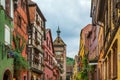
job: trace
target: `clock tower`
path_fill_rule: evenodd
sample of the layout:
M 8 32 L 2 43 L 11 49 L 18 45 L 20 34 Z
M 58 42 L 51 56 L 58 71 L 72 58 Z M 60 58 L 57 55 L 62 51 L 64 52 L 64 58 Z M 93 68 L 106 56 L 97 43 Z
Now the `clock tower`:
M 55 57 L 59 65 L 62 70 L 60 77 L 60 80 L 66 80 L 66 45 L 62 39 L 61 40 L 60 34 L 61 32 L 58 26 L 58 30 L 55 32 L 57 32 L 57 36 L 53 43 L 54 50 L 55 54 Z

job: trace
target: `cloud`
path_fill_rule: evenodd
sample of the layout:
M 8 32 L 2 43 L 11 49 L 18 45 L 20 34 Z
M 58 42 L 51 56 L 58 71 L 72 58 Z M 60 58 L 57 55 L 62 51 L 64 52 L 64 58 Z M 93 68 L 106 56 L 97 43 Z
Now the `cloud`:
M 79 49 L 80 31 L 81 29 L 89 23 L 91 23 L 90 12 L 91 0 L 32 0 L 37 3 L 47 20 L 46 27 L 51 28 L 53 37 L 53 41 L 56 37 L 56 31 L 58 26 L 60 27 L 61 33 L 61 37 L 67 45 L 67 56 L 74 58 L 74 55 L 77 54 L 78 54 Z

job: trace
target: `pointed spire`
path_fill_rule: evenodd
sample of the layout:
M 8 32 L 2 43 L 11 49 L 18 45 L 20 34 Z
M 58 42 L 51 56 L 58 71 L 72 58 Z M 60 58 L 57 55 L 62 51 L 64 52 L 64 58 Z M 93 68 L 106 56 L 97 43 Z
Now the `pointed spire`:
M 58 36 L 59 38 L 60 36 L 61 31 L 60 30 L 58 25 L 58 30 L 56 31 Z

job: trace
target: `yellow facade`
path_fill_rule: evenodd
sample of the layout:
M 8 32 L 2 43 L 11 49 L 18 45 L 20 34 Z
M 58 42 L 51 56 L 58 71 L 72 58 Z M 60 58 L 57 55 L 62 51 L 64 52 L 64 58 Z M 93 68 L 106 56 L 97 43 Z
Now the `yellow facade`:
M 98 41 L 99 43 L 98 47 L 99 51 L 99 58 L 98 65 L 99 67 L 98 68 L 100 76 L 99 74 L 99 80 L 120 80 L 120 1 L 118 0 L 98 0 L 96 3 L 92 0 L 91 15 L 93 21 L 92 21 L 94 25 L 100 26 L 102 27 L 104 36 L 103 40 L 102 44 L 103 42 L 103 48 L 101 51 L 100 44 L 101 46 L 100 42 L 101 44 L 100 36 L 102 33 L 102 31 L 99 32 L 99 37 Z M 94 8 L 95 7 L 97 8 Z
M 116 80 L 120 80 L 120 29 L 119 29 L 116 34 L 109 48 L 105 57 L 105 60 L 106 58 L 108 62 L 108 59 L 109 61 L 108 56 L 110 53 L 108 52 L 111 52 L 111 55 L 112 57 L 114 53 L 113 49 L 115 41 L 117 40 L 117 44 L 118 48 L 117 49 L 117 65 L 118 63 L 117 68 L 118 68 L 117 71 L 117 76 Z M 111 78 L 115 77 L 113 75 L 113 68 L 114 64 L 113 63 L 115 62 L 111 61 L 111 69 L 109 71 L 109 69 L 108 67 L 107 72 L 107 80 L 109 78 L 109 74 L 108 76 L 109 72 L 110 71 L 111 71 Z M 111 60 L 112 60 L 112 59 L 111 58 Z
M 80 55 L 82 59 L 84 56 L 84 43 L 82 42 L 84 42 L 82 38 L 80 40 L 80 46 L 79 57 Z
M 78 58 L 79 57 L 75 56 L 75 62 L 73 68 L 73 72 L 72 79 L 70 80 L 76 80 L 78 71 L 77 72 L 78 68 L 78 63 L 77 65 Z
M 119 30 L 120 25 L 118 23 L 120 22 L 117 20 L 120 16 L 120 15 L 118 11 L 120 9 L 116 9 L 116 6 L 115 8 L 117 1 L 114 2 L 110 0 L 107 1 L 107 2 L 108 6 L 107 4 L 108 9 L 105 14 L 105 17 L 109 16 L 107 17 L 109 18 L 105 18 L 105 23 L 108 23 L 104 25 L 105 29 L 105 33 L 107 36 L 105 37 L 106 41 L 105 43 L 105 47 L 104 47 L 106 51 L 105 50 L 104 63 L 104 79 L 110 80 L 108 79 L 120 80 L 120 56 L 119 58 L 120 52 L 120 28 Z M 110 17 L 110 16 L 114 16 L 115 17 Z M 108 24 L 108 28 L 107 26 Z
M 81 70 L 82 66 L 82 60 L 85 54 L 84 51 L 84 44 L 85 46 L 84 42 L 85 42 L 83 38 L 83 34 L 81 29 L 80 38 L 80 43 L 79 48 L 80 46 L 78 54 L 79 60 L 79 67 Z
M 100 80 L 103 80 L 103 75 L 104 77 L 103 70 L 103 56 L 104 52 L 103 45 L 103 26 L 100 26 L 99 32 L 98 35 L 98 52 L 99 56 L 98 63 L 99 77 Z

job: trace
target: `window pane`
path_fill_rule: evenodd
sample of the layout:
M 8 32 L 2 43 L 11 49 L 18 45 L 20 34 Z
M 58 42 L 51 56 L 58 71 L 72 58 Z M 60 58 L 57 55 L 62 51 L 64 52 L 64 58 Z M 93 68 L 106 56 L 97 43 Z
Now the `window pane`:
M 8 45 L 10 44 L 10 29 L 6 24 L 5 26 L 5 44 Z

